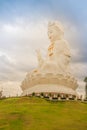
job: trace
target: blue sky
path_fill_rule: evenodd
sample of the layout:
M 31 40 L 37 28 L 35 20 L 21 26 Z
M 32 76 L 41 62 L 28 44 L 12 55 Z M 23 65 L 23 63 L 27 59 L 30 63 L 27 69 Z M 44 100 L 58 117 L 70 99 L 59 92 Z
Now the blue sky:
M 65 31 L 65 38 L 70 44 L 72 52 L 72 67 L 74 74 L 77 78 L 79 82 L 83 82 L 82 81 L 87 74 L 87 35 L 86 37 L 87 31 L 87 0 L 0 0 L 0 78 L 1 86 L 4 86 L 4 88 L 8 85 L 9 88 L 9 84 L 13 86 L 19 86 L 19 85 L 24 78 L 27 72 L 28 72 L 33 68 L 37 66 L 37 61 L 35 51 L 38 47 L 39 48 L 41 49 L 43 56 L 46 52 L 46 50 L 49 44 L 49 40 L 47 36 L 47 25 L 49 21 L 59 21 L 64 25 Z
M 52 17 L 56 19 L 60 18 L 59 17 L 58 15 L 61 15 L 61 19 L 63 17 L 66 19 L 72 20 L 72 21 L 77 23 L 78 24 L 85 23 L 87 21 L 86 17 L 87 15 L 87 11 L 86 4 L 87 6 L 87 1 L 85 0 L 81 1 L 83 0 L 0 0 L 0 17 L 3 22 L 3 20 L 7 21 L 11 22 L 10 21 L 15 19 L 15 17 L 28 17 L 32 14 L 34 19 L 34 17 L 36 17 L 40 16 L 47 17 Z

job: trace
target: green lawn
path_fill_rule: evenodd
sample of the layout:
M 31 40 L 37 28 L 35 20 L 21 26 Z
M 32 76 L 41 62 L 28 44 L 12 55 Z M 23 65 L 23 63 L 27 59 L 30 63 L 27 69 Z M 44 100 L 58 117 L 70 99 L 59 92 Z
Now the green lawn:
M 68 102 L 70 101 L 62 102 L 52 102 L 44 100 L 44 99 L 32 97 L 24 97 L 20 98 L 10 98 L 2 100 L 0 100 L 0 130 L 87 130 L 87 104 L 79 102 L 74 101 Z

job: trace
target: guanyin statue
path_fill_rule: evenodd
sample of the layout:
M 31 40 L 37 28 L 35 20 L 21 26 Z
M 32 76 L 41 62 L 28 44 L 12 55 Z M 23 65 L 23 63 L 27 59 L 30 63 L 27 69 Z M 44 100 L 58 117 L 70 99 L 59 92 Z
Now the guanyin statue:
M 41 72 L 42 73 L 69 73 L 69 65 L 71 57 L 70 49 L 67 41 L 64 40 L 64 30 L 61 24 L 57 22 L 52 22 L 51 24 L 51 21 L 48 25 L 48 36 L 50 40 L 51 43 L 50 44 L 47 51 L 47 56 L 44 60 L 41 55 L 40 50 L 37 51 L 38 61 L 38 67 L 37 71 Z
M 75 89 L 79 86 L 78 85 L 76 79 L 74 78 L 70 72 L 69 64 L 71 59 L 71 55 L 70 50 L 68 43 L 64 38 L 64 30 L 62 25 L 58 22 L 50 22 L 48 25 L 48 36 L 50 40 L 50 44 L 48 48 L 46 57 L 44 59 L 42 56 L 40 50 L 37 50 L 38 67 L 29 73 L 28 73 L 26 77 L 22 83 L 21 87 L 23 91 L 23 95 L 30 94 L 34 92 L 37 93 L 42 93 L 40 92 L 49 93 L 62 93 L 67 94 L 76 95 Z

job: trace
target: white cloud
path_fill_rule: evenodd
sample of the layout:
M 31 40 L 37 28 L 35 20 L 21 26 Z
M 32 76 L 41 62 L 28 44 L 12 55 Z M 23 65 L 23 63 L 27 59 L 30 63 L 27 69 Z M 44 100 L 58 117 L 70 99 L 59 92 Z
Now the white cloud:
M 71 66 L 72 73 L 80 80 L 84 80 L 84 79 L 87 75 L 87 70 L 86 72 L 87 68 L 87 63 L 72 63 Z
M 20 87 L 19 88 L 20 84 L 19 82 L 15 82 L 7 81 L 8 82 L 3 83 L 5 82 L 0 82 L 0 90 L 4 91 L 3 92 L 3 94 L 2 92 L 3 96 L 9 97 L 14 96 L 20 96 L 22 92 L 21 88 Z

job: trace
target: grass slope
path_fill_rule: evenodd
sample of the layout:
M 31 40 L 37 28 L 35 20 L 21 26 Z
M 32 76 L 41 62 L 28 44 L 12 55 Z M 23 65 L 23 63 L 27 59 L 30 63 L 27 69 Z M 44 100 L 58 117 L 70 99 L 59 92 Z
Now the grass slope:
M 20 98 L 10 98 L 2 100 L 0 100 L 0 130 L 87 130 L 87 104 L 82 103 L 73 101 L 74 102 L 59 102 L 53 103 L 55 102 L 49 102 L 43 99 L 32 97 L 24 97 Z

